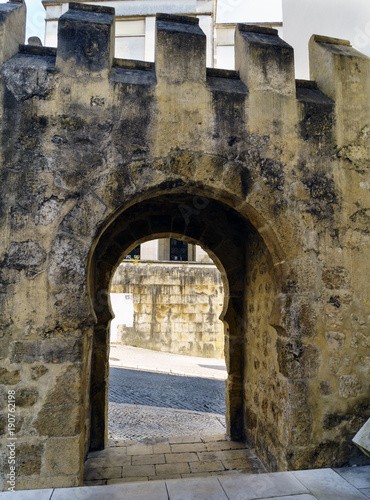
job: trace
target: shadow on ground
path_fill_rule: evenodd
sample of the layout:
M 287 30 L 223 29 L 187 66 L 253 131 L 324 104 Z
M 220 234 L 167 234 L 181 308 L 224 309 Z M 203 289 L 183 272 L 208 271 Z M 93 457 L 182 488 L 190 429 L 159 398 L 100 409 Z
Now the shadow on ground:
M 109 402 L 115 403 L 134 404 L 182 410 L 186 410 L 209 413 L 225 414 L 225 382 L 222 380 L 166 374 L 137 370 L 133 370 L 122 368 L 110 367 Z

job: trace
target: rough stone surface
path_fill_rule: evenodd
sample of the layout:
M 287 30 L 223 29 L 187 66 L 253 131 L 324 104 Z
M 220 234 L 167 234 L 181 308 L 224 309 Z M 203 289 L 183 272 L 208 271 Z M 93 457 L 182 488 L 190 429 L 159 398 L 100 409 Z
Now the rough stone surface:
M 49 438 L 46 445 L 46 470 L 48 474 L 55 475 L 62 474 L 69 475 L 78 473 L 79 469 L 79 451 L 80 441 L 78 437 L 73 438 Z
M 370 98 L 369 59 L 339 40 L 313 36 L 310 42 L 311 78 L 316 81 L 295 85 L 293 49 L 276 35 L 246 26 L 236 28 L 236 72 L 206 70 L 205 37 L 196 22 L 169 16 L 157 20 L 157 55 L 154 65 L 114 60 L 113 10 L 73 3 L 61 19 L 58 49 L 19 45 L 24 38 L 24 4 L 0 4 L 3 30 L 0 37 L 0 183 L 2 192 L 0 210 L 0 322 L 2 374 L 10 383 L 2 389 L 0 406 L 3 410 L 8 390 L 28 391 L 18 412 L 23 419 L 19 441 L 23 467 L 18 484 L 34 487 L 59 486 L 81 484 L 84 458 L 89 449 L 104 449 L 107 433 L 109 323 L 111 319 L 108 297 L 110 282 L 122 257 L 136 245 L 156 237 L 176 237 L 205 247 L 220 270 L 224 288 L 225 359 L 228 371 L 226 390 L 226 430 L 232 439 L 248 439 L 270 470 L 349 465 L 365 459 L 351 442 L 369 408 L 368 336 L 369 310 L 368 169 Z M 61 475 L 46 471 L 46 438 L 79 440 L 77 468 L 68 476 L 63 453 L 53 466 Z M 31 369 L 42 364 L 49 372 L 33 380 Z M 324 415 L 352 415 L 335 426 L 336 421 Z
M 39 475 L 41 471 L 41 464 L 44 448 L 41 444 L 37 445 L 33 444 L 22 444 L 18 443 L 17 447 L 17 451 L 16 466 L 20 476 L 26 476 Z
M 21 379 L 20 374 L 20 370 L 15 370 L 11 371 L 5 368 L 1 368 L 0 371 L 0 382 L 3 384 L 8 385 L 17 384 L 20 380 Z
M 159 265 L 155 263 L 131 263 L 123 262 L 116 272 L 112 283 L 111 292 L 116 293 L 132 294 L 134 311 L 132 326 L 118 325 L 119 337 L 117 341 L 122 344 L 194 356 L 220 358 L 224 357 L 224 325 L 219 319 L 224 303 L 224 297 L 221 276 L 216 267 L 191 264 L 173 264 Z
M 340 397 L 345 398 L 351 398 L 355 397 L 361 393 L 362 386 L 360 381 L 357 377 L 349 375 L 343 375 L 339 377 L 339 393 Z

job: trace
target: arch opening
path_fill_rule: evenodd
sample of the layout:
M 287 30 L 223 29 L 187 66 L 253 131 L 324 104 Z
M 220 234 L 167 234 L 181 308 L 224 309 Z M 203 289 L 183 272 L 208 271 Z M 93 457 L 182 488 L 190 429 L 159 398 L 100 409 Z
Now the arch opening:
M 110 291 L 110 301 L 114 317 L 110 325 L 108 435 L 109 439 L 140 440 L 187 437 L 221 435 L 225 433 L 225 385 L 226 369 L 224 359 L 224 323 L 219 318 L 225 306 L 221 274 L 208 255 L 190 237 L 184 241 L 164 236 L 160 239 L 150 240 L 136 248 L 136 252 L 125 257 L 114 274 Z
M 223 358 L 223 319 L 227 306 L 224 296 L 224 289 L 228 298 L 228 282 L 225 271 L 222 266 L 218 268 L 206 251 L 191 238 L 172 234 L 149 240 L 137 246 L 123 258 L 113 276 L 110 288 L 110 297 L 113 319 L 110 326 L 110 343 L 133 346 L 164 352 L 169 352 L 191 356 Z
M 89 449 L 104 449 L 107 437 L 109 323 L 112 317 L 108 294 L 113 275 L 124 256 L 139 244 L 155 238 L 170 237 L 201 245 L 209 254 L 221 272 L 225 294 L 224 308 L 221 315 L 225 328 L 225 359 L 228 375 L 226 386 L 226 424 L 228 437 L 237 440 L 247 439 L 255 445 L 259 419 L 265 420 L 263 426 L 271 418 L 270 411 L 261 407 L 267 404 L 254 395 L 258 381 L 258 375 L 267 368 L 268 359 L 253 361 L 253 357 L 263 356 L 272 360 L 273 370 L 277 370 L 276 360 L 271 350 L 274 344 L 274 330 L 270 325 L 270 317 L 277 292 L 275 267 L 268 249 L 262 238 L 248 219 L 226 204 L 211 198 L 197 197 L 195 210 L 194 194 L 177 193 L 157 196 L 137 203 L 122 211 L 105 230 L 94 250 L 91 269 L 91 286 L 97 322 L 95 328 L 94 343 L 92 357 L 91 392 L 91 427 Z

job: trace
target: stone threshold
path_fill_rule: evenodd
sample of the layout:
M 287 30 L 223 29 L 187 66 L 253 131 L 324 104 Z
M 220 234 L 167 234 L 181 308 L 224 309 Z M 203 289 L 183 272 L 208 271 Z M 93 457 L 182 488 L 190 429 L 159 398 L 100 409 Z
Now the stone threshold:
M 242 443 L 228 440 L 224 434 L 203 437 L 191 436 L 147 439 L 143 442 L 130 440 L 110 440 L 107 447 L 103 450 L 89 453 L 85 463 L 84 486 L 90 486 L 105 485 L 130 482 L 205 477 L 217 475 L 248 474 L 258 474 L 267 472 L 255 454 Z

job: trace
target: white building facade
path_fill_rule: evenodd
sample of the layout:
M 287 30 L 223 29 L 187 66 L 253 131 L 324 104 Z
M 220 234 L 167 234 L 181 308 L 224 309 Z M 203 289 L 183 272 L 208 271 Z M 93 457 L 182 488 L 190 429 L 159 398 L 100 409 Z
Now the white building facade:
M 350 40 L 352 45 L 366 55 L 370 56 L 370 0 L 179 0 L 116 0 L 98 1 L 90 0 L 82 3 L 91 3 L 114 7 L 116 14 L 116 58 L 154 61 L 155 39 L 155 13 L 164 13 L 197 16 L 201 28 L 207 36 L 207 66 L 234 70 L 234 32 L 237 23 L 257 24 L 277 29 L 281 38 L 294 47 L 295 55 L 296 78 L 309 79 L 308 56 L 308 40 L 313 33 Z M 42 0 L 46 12 L 44 41 L 46 46 L 56 47 L 57 43 L 57 22 L 60 16 L 68 10 L 68 0 Z
M 154 61 L 155 41 L 155 13 L 179 14 L 197 17 L 201 28 L 207 37 L 207 66 L 228 69 L 234 69 L 234 35 L 236 23 L 241 22 L 255 23 L 277 28 L 282 36 L 282 5 L 281 0 L 255 0 L 247 2 L 239 0 L 113 0 L 94 2 L 89 1 L 80 3 L 95 3 L 115 8 L 116 15 L 115 36 L 115 56 L 119 58 L 150 61 Z M 60 16 L 68 10 L 68 0 L 44 0 L 43 4 L 46 10 L 45 45 L 53 47 L 57 46 L 57 23 Z

